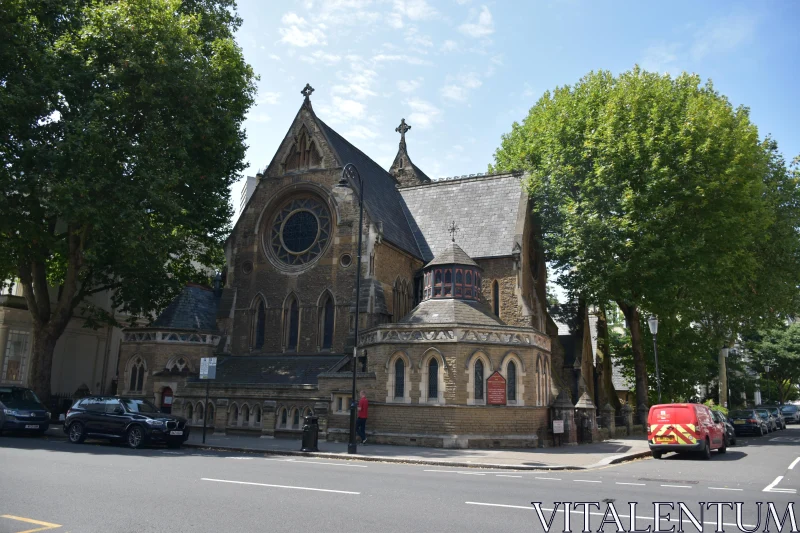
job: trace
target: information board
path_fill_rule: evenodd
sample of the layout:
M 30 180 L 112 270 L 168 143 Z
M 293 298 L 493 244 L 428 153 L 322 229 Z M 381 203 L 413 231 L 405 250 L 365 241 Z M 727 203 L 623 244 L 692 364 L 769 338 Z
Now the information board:
M 553 433 L 556 434 L 563 434 L 564 432 L 564 421 L 562 420 L 553 420 Z
M 506 380 L 497 370 L 487 379 L 487 405 L 506 405 Z
M 200 379 L 203 380 L 215 379 L 216 373 L 217 357 L 211 357 L 209 358 L 201 358 L 200 371 Z

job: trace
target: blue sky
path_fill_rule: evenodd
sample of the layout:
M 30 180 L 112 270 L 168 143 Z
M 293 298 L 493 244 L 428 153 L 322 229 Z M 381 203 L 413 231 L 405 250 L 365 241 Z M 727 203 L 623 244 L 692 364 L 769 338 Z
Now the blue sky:
M 524 116 L 545 90 L 573 83 L 590 70 L 626 71 L 636 65 L 659 72 L 694 72 L 708 80 L 735 105 L 746 105 L 762 136 L 772 134 L 788 160 L 800 154 L 798 83 L 800 76 L 800 1 L 752 2 L 621 2 L 557 0 L 546 1 L 408 0 L 303 0 L 291 2 L 239 0 L 239 10 L 244 22 L 237 36 L 246 58 L 260 76 L 257 101 L 246 122 L 249 148 L 247 176 L 268 165 L 303 100 L 300 91 L 308 81 L 316 90 L 311 97 L 317 115 L 387 169 L 392 162 L 400 139 L 395 129 L 403 117 L 413 127 L 407 135 L 410 158 L 432 178 L 485 172 L 503 133 Z M 231 189 L 237 212 L 241 181 Z

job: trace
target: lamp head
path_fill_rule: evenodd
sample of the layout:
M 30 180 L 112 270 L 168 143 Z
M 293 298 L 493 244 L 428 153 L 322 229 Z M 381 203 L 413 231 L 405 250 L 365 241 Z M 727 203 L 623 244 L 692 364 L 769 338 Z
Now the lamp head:
M 658 319 L 655 315 L 651 315 L 648 319 L 648 321 L 649 329 L 652 335 L 657 335 L 658 327 Z

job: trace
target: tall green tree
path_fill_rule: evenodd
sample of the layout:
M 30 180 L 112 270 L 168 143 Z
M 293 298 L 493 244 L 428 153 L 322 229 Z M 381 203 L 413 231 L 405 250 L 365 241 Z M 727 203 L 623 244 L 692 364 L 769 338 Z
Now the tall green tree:
M 38 395 L 49 397 L 53 349 L 72 316 L 82 311 L 89 319 L 112 318 L 101 310 L 81 308 L 88 295 L 111 290 L 114 306 L 136 316 L 162 307 L 185 281 L 198 274 L 195 264 L 210 264 L 230 225 L 229 188 L 242 170 L 246 146 L 242 123 L 255 98 L 255 77 L 233 37 L 240 23 L 233 0 L 2 0 L 0 22 L 0 279 L 19 278 L 33 323 L 31 382 Z
M 794 322 L 787 326 L 779 327 L 761 331 L 749 337 L 746 344 L 751 356 L 751 367 L 762 375 L 762 394 L 769 394 L 767 382 L 771 382 L 773 389 L 773 394 L 777 394 L 778 400 L 783 403 L 793 398 L 800 383 L 800 322 Z M 768 364 L 770 372 L 765 371 Z
M 753 306 L 741 296 L 759 283 L 772 287 L 777 281 L 761 274 L 767 267 L 751 243 L 766 242 L 775 219 L 764 196 L 773 160 L 744 107 L 734 108 L 727 99 L 695 75 L 683 74 L 675 78 L 646 72 L 637 67 L 616 77 L 605 71 L 589 73 L 576 84 L 545 93 L 521 124 L 515 122 L 496 152 L 492 171 L 518 169 L 529 171 L 528 188 L 543 229 L 545 253 L 569 292 L 597 301 L 615 301 L 624 314 L 630 331 L 637 404 L 647 404 L 648 387 L 644 316 L 647 312 L 671 317 L 692 322 L 696 317 L 723 316 L 716 330 L 727 331 L 732 320 L 721 310 L 735 301 L 738 316 L 753 313 Z M 797 186 L 793 183 L 792 198 L 797 198 Z

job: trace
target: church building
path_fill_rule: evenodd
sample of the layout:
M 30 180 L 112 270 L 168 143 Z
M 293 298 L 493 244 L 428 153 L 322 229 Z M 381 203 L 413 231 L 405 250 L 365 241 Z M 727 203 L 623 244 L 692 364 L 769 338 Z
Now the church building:
M 445 447 L 536 447 L 549 440 L 550 408 L 561 388 L 556 377 L 562 365 L 556 325 L 547 314 L 545 291 L 546 267 L 538 242 L 538 231 L 520 174 L 472 175 L 434 181 L 410 160 L 406 137 L 411 127 L 403 119 L 396 130 L 400 137 L 398 153 L 387 171 L 316 116 L 310 98 L 313 89 L 307 84 L 302 105 L 268 166 L 257 174 L 255 187 L 225 245 L 227 266 L 213 288 L 190 286 L 148 327 L 124 330 L 119 369 L 119 394 L 149 398 L 164 409 L 185 416 L 198 427 L 205 417 L 212 431 L 286 437 L 299 436 L 306 413 L 318 414 L 322 439 L 347 441 L 353 364 L 357 365 L 357 389 L 366 391 L 370 404 L 367 432 L 370 442 Z M 198 378 L 200 357 L 218 357 L 216 380 L 210 383 L 210 402 L 205 403 L 206 383 Z M 359 231 L 363 231 L 360 290 L 356 296 Z M 342 175 L 346 164 L 353 164 L 358 173 Z M 363 200 L 363 224 L 359 227 L 359 200 Z

